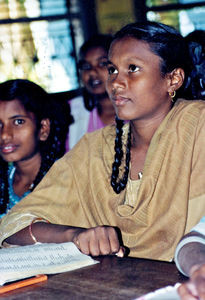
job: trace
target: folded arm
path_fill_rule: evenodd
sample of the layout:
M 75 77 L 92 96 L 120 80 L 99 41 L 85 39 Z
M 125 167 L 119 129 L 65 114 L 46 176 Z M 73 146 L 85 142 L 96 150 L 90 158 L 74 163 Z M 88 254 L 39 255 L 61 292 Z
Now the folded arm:
M 114 227 L 106 226 L 99 226 L 87 229 L 83 228 L 60 225 L 47 223 L 43 222 L 39 222 L 32 224 L 32 233 L 38 242 L 47 243 L 52 243 L 73 242 L 79 248 L 82 253 L 93 256 L 114 254 L 115 253 L 119 255 L 119 256 L 123 256 L 123 249 L 120 245 L 117 232 Z M 27 227 L 7 238 L 4 242 L 11 245 L 24 245 L 33 244 L 34 240 L 31 234 L 31 227 L 27 225 Z

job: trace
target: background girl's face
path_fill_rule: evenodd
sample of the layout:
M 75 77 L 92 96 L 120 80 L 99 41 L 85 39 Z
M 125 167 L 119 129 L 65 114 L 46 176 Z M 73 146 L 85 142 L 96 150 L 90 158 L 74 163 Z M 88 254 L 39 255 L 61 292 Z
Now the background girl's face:
M 38 135 L 36 125 L 35 117 L 33 113 L 26 111 L 20 101 L 15 99 L 11 101 L 0 101 L 0 154 L 3 159 L 8 162 L 17 162 L 27 160 L 35 155 L 38 151 Z
M 108 75 L 106 66 L 107 58 L 107 54 L 105 50 L 101 47 L 94 47 L 96 48 L 91 48 L 86 54 L 83 60 L 83 62 L 81 68 L 81 77 L 84 85 L 87 90 L 92 94 L 101 94 L 105 93 L 105 83 L 107 79 Z
M 131 37 L 127 37 L 122 39 L 114 41 L 110 49 L 108 69 L 109 73 L 108 78 L 107 89 L 117 114 L 120 119 L 129 120 L 138 120 L 145 121 L 152 120 L 166 114 L 170 110 L 171 100 L 168 94 L 168 89 L 169 83 L 168 76 L 163 76 L 160 70 L 161 62 L 161 58 L 153 53 L 150 48 L 148 43 L 136 39 Z

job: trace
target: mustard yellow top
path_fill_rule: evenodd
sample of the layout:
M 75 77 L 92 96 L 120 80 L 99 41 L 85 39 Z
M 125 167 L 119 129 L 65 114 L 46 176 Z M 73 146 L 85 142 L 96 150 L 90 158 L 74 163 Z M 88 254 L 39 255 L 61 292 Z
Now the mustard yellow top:
M 14 207 L 9 214 L 1 219 L 0 232 L 0 242 L 12 234 L 30 224 L 32 219 L 36 217 L 42 217 L 53 223 L 84 227 L 91 227 L 99 225 L 108 225 L 120 227 L 124 244 L 130 249 L 130 256 L 170 261 L 173 257 L 176 246 L 181 237 L 193 227 L 205 213 L 205 101 L 191 101 L 179 100 L 165 118 L 155 133 L 150 144 L 147 154 L 142 177 L 136 199 L 132 205 L 126 203 L 126 189 L 117 195 L 111 187 L 110 182 L 114 152 L 115 126 L 108 126 L 100 130 L 85 135 L 76 146 L 61 159 L 57 161 L 34 191 Z M 126 145 L 128 124 L 124 128 L 123 141 Z

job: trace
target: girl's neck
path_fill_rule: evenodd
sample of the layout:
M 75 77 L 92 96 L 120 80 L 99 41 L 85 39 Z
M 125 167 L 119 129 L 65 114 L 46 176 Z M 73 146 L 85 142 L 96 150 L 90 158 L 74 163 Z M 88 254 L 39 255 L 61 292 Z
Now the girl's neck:
M 22 196 L 30 187 L 34 181 L 39 171 L 41 164 L 41 157 L 40 153 L 37 153 L 31 158 L 27 160 L 15 163 L 13 164 L 16 168 L 16 170 L 14 176 L 13 187 L 14 191 L 18 196 Z
M 156 130 L 157 129 L 150 127 L 152 128 L 137 128 L 131 123 L 132 140 L 131 145 L 132 148 L 148 148 L 152 138 Z
M 166 114 L 162 114 L 154 118 L 149 121 L 148 120 L 144 121 L 138 120 L 132 121 L 130 122 L 131 126 L 132 138 L 132 147 L 135 148 L 141 147 L 148 148 L 152 138 L 154 134 L 166 116 Z
M 158 118 L 152 119 L 150 122 L 146 121 L 147 122 L 139 121 L 132 121 L 130 122 L 131 126 L 131 136 L 132 134 L 131 141 L 131 164 L 130 177 L 135 180 L 139 177 L 138 173 L 143 173 L 144 165 L 146 159 L 146 155 L 151 141 L 154 134 L 160 125 L 164 118 L 164 116 L 163 115 Z

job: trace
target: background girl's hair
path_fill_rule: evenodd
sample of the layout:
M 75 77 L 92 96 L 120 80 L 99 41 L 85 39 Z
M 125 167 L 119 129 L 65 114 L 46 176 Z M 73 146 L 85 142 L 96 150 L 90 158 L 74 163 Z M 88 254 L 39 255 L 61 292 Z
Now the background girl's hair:
M 191 72 L 188 78 L 185 90 L 185 97 L 189 99 L 200 99 L 205 100 L 205 31 L 203 30 L 195 30 L 187 35 L 185 38 L 189 48 L 189 53 L 193 61 L 192 68 Z
M 71 122 L 69 107 L 67 107 L 67 110 L 58 103 L 42 88 L 38 85 L 28 80 L 20 79 L 6 81 L 0 84 L 0 101 L 11 101 L 15 99 L 19 100 L 27 111 L 34 113 L 36 121 L 37 129 L 38 131 L 41 127 L 41 120 L 48 118 L 50 121 L 50 133 L 46 141 L 39 141 L 39 149 L 42 159 L 41 167 L 35 179 L 33 188 L 37 185 L 49 169 L 56 159 L 62 156 L 65 152 L 65 144 L 68 127 Z M 1 160 L 0 165 L 0 213 L 5 212 L 7 204 L 9 200 L 8 193 L 8 164 Z
M 0 214 L 2 214 L 5 212 L 6 212 L 8 200 L 9 200 L 8 183 L 8 165 L 0 156 Z
M 106 34 L 97 34 L 92 36 L 91 36 L 88 40 L 84 42 L 82 46 L 80 47 L 79 56 L 79 68 L 80 66 L 81 60 L 85 60 L 84 59 L 87 53 L 90 49 L 100 47 L 102 48 L 108 53 L 110 45 L 112 41 L 112 35 Z

